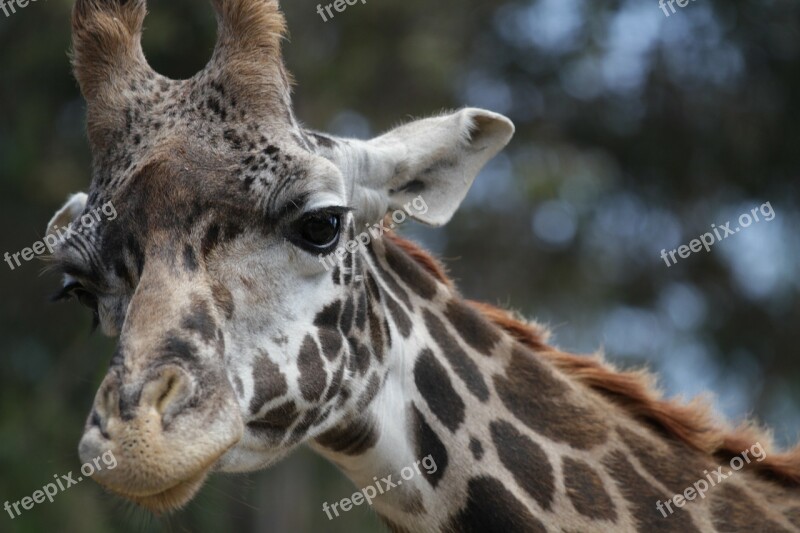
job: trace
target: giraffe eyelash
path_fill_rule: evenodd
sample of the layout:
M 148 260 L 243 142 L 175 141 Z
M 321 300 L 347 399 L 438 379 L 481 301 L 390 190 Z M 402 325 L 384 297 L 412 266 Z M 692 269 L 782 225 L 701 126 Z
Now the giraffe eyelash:
M 79 288 L 82 288 L 82 285 L 78 282 L 70 282 L 62 287 L 62 288 L 55 293 L 50 296 L 49 300 L 54 303 L 63 301 L 71 299 L 73 295 L 73 291 Z
M 98 329 L 100 321 L 99 316 L 98 300 L 96 295 L 86 289 L 84 285 L 76 281 L 69 282 L 57 292 L 51 296 L 50 301 L 54 303 L 74 299 L 78 300 L 80 304 L 88 308 L 92 313 L 92 321 L 90 335 Z

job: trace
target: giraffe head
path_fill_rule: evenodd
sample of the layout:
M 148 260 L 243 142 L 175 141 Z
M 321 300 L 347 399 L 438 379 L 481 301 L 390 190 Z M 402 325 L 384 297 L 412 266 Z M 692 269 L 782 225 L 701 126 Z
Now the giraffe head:
M 148 66 L 139 43 L 146 9 L 144 0 L 78 0 L 73 11 L 73 65 L 87 105 L 89 139 L 93 156 L 93 178 L 88 194 L 75 194 L 47 226 L 51 235 L 110 204 L 118 215 L 70 233 L 53 254 L 65 277 L 64 296 L 73 295 L 92 308 L 103 332 L 118 337 L 118 344 L 87 420 L 79 451 L 84 462 L 113 451 L 118 467 L 94 475 L 101 485 L 156 512 L 179 507 L 192 498 L 210 471 L 251 471 L 275 462 L 300 443 L 318 435 L 366 402 L 379 384 L 389 333 L 367 328 L 368 316 L 378 312 L 369 302 L 377 289 L 362 275 L 364 247 L 335 252 L 394 208 L 403 208 L 423 224 L 441 225 L 452 216 L 481 167 L 509 141 L 514 127 L 506 117 L 474 108 L 406 124 L 370 141 L 339 139 L 305 130 L 295 120 L 280 49 L 285 23 L 275 0 L 213 0 L 218 22 L 218 42 L 207 68 L 190 79 L 177 81 L 158 75 Z M 407 209 L 422 197 L 426 209 Z

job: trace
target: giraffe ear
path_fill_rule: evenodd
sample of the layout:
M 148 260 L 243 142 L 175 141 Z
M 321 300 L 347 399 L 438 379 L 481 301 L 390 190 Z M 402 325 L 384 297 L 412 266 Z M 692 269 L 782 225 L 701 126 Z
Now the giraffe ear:
M 428 225 L 440 226 L 448 222 L 460 205 L 476 177 L 485 164 L 501 151 L 514 134 L 514 125 L 507 117 L 482 109 L 468 108 L 451 114 L 410 122 L 366 143 L 369 154 L 369 173 L 357 176 L 357 185 L 363 190 L 355 192 L 363 199 L 381 200 L 390 210 L 403 209 L 413 218 Z M 427 206 L 424 210 L 405 209 L 411 203 L 416 206 L 421 203 Z
M 88 198 L 86 194 L 82 192 L 80 193 L 72 194 L 63 206 L 57 212 L 49 222 L 47 226 L 46 235 L 48 235 L 55 232 L 56 227 L 65 227 L 78 218 L 84 209 Z

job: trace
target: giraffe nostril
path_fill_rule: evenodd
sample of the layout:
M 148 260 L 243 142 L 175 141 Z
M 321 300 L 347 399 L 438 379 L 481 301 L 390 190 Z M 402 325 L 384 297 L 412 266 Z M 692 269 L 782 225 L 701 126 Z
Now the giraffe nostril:
M 119 417 L 119 395 L 118 384 L 115 382 L 107 382 L 104 387 L 99 396 L 99 401 L 96 402 L 95 409 L 95 413 L 100 420 L 107 420 L 113 417 Z
M 91 413 L 89 425 L 91 427 L 97 427 L 101 434 L 105 439 L 110 439 L 110 436 L 107 431 L 106 423 L 107 419 L 102 418 L 97 409 L 93 409 Z
M 161 368 L 158 376 L 144 385 L 141 396 L 140 405 L 145 409 L 150 408 L 154 409 L 165 419 L 178 413 L 185 404 L 187 399 L 191 397 L 193 390 L 192 381 L 184 371 L 174 365 Z
M 175 382 L 176 380 L 174 376 L 169 376 L 166 383 L 163 391 L 161 395 L 156 403 L 156 407 L 159 412 L 163 412 L 171 396 L 174 396 L 175 386 Z

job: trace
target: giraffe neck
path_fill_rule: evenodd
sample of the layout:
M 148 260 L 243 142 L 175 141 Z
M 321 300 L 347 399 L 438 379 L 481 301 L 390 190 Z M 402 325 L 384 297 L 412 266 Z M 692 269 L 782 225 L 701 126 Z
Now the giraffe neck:
M 463 505 L 465 497 L 463 489 L 470 479 L 481 477 L 490 462 L 499 460 L 486 454 L 495 447 L 488 429 L 493 419 L 492 375 L 503 373 L 517 344 L 511 337 L 492 325 L 462 300 L 453 288 L 436 280 L 390 239 L 372 244 L 368 254 L 360 258 L 365 278 L 372 278 L 379 294 L 367 293 L 372 301 L 366 308 L 380 308 L 378 319 L 385 323 L 391 340 L 380 376 L 380 386 L 369 404 L 312 443 L 313 448 L 336 464 L 363 493 L 379 492 L 372 502 L 373 507 L 393 529 L 415 531 L 439 530 Z M 543 479 L 540 493 L 551 489 L 553 480 Z M 508 431 L 507 426 L 499 425 L 496 432 Z M 508 502 L 497 501 L 498 508 Z
M 792 498 L 746 471 L 698 502 L 665 515 L 655 504 L 669 500 L 718 467 L 719 462 L 644 426 L 628 411 L 559 370 L 547 356 L 544 343 L 536 351 L 491 322 L 462 299 L 450 285 L 442 282 L 390 238 L 371 244 L 369 253 L 355 261 L 374 290 L 368 292 L 371 323 L 384 323 L 387 349 L 380 362 L 374 389 L 355 413 L 311 443 L 314 449 L 340 467 L 364 498 L 345 493 L 325 510 L 332 520 L 369 498 L 374 509 L 393 531 L 445 531 L 650 530 L 711 531 L 766 522 L 779 531 L 800 525 L 796 491 Z M 749 513 L 736 512 L 744 504 Z

